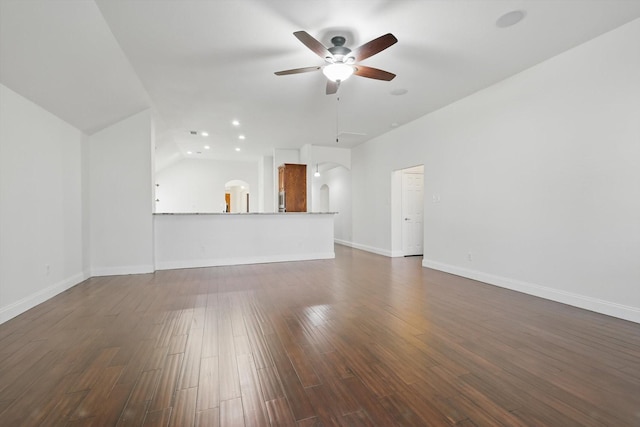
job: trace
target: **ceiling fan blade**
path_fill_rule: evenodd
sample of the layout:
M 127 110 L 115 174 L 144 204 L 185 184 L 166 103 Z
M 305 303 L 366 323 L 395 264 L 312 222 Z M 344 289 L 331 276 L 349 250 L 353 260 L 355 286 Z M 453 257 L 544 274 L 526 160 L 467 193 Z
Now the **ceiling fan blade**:
M 397 38 L 390 33 L 389 33 L 370 41 L 359 47 L 353 50 L 350 56 L 354 57 L 356 61 L 360 61 L 372 56 L 380 52 L 396 43 L 398 41 Z
M 317 40 L 310 35 L 305 31 L 298 31 L 293 33 L 295 37 L 299 39 L 302 43 L 319 56 L 323 59 L 333 56 L 329 50 Z
M 339 87 L 339 83 L 338 82 L 334 82 L 328 79 L 326 89 L 326 94 L 329 95 L 337 93 L 338 87 Z
M 354 67 L 355 69 L 354 74 L 363 77 L 380 80 L 389 81 L 393 79 L 396 75 L 392 73 L 382 70 L 375 68 L 359 65 L 358 65 Z
M 313 66 L 309 67 L 300 68 L 285 70 L 276 72 L 273 74 L 280 75 L 286 75 L 303 73 L 315 71 L 319 70 L 322 66 Z

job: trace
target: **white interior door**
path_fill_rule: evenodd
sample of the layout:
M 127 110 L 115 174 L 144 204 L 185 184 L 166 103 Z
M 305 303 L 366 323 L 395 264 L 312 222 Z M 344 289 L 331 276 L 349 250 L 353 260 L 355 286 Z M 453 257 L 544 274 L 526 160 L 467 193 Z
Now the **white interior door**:
M 405 256 L 418 255 L 423 255 L 423 185 L 424 175 L 421 173 L 410 173 L 402 172 L 402 241 L 403 251 Z

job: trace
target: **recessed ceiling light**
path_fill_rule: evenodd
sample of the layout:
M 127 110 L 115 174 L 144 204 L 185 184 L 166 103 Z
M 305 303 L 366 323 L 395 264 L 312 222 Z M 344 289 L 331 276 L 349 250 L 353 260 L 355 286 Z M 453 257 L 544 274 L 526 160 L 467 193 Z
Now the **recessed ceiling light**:
M 190 154 L 188 155 L 192 154 L 192 151 L 187 151 L 187 154 Z
M 239 126 L 240 124 L 241 123 L 237 120 L 233 120 L 232 123 L 233 126 Z
M 237 152 L 241 151 L 242 150 L 238 147 L 236 147 L 235 150 Z
M 204 138 L 205 137 L 209 136 L 208 132 L 201 132 L 201 134 Z
M 241 140 L 245 140 L 246 139 L 245 135 L 240 135 L 237 137 Z
M 207 151 L 208 149 L 209 151 L 210 147 L 209 145 L 205 145 L 204 147 Z
M 499 28 L 506 28 L 514 25 L 518 23 L 523 20 L 526 14 L 525 11 L 519 10 L 514 10 L 503 15 L 498 18 L 495 25 Z
M 409 90 L 402 88 L 398 88 L 400 89 L 395 89 L 390 92 L 390 94 L 397 96 L 403 95 L 407 93 L 408 91 Z
M 392 122 L 390 126 L 393 128 L 397 127 L 400 125 L 396 122 Z

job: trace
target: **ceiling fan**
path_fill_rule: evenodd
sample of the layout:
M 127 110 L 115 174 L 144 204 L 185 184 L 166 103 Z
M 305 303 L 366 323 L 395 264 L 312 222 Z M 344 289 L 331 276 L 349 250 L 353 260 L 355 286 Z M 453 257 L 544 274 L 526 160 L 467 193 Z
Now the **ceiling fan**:
M 370 41 L 352 50 L 345 46 L 346 39 L 341 36 L 334 36 L 331 40 L 333 46 L 327 48 L 305 31 L 298 31 L 293 33 L 302 43 L 328 63 L 327 65 L 306 67 L 275 72 L 276 75 L 286 75 L 310 72 L 322 69 L 328 80 L 326 88 L 327 95 L 336 93 L 341 82 L 345 80 L 353 74 L 358 76 L 380 80 L 389 81 L 394 78 L 395 74 L 375 68 L 361 65 L 356 63 L 376 54 L 393 45 L 398 41 L 391 33 L 386 34 Z

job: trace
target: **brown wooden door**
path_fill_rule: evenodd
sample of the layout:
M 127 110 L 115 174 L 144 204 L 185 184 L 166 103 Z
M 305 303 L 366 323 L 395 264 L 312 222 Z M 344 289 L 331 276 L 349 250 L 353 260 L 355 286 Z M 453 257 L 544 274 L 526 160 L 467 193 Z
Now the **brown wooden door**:
M 302 164 L 283 164 L 279 169 L 279 182 L 281 179 L 281 191 L 284 190 L 285 196 L 285 212 L 307 212 L 306 195 L 306 165 Z

